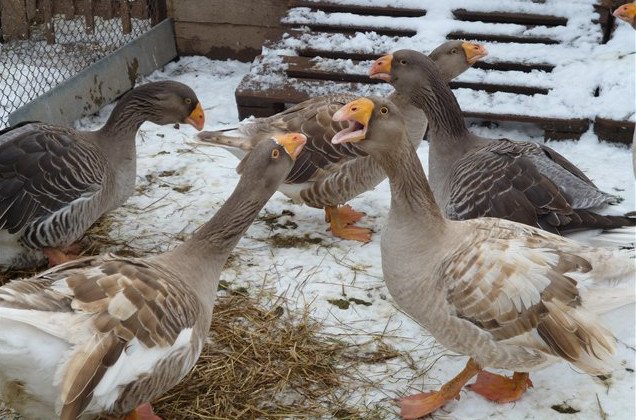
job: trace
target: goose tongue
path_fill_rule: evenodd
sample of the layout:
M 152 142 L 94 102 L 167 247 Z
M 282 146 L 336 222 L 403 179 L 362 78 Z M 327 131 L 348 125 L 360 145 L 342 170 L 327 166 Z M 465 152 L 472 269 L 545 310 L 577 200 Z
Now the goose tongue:
M 373 112 L 374 105 L 371 100 L 364 98 L 360 98 L 346 104 L 332 116 L 332 120 L 338 122 L 348 122 L 348 127 L 335 134 L 331 140 L 332 144 L 350 143 L 362 141 L 366 136 L 369 121 Z

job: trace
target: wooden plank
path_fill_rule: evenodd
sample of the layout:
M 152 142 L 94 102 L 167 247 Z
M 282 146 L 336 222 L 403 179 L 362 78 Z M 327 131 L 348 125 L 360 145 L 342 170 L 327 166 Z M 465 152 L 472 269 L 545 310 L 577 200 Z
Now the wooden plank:
M 64 15 L 64 19 L 73 19 L 75 16 L 75 5 L 73 0 L 57 0 L 53 2 L 53 14 L 59 14 Z
M 283 62 L 287 64 L 286 73 L 288 77 L 297 78 L 321 80 L 330 80 L 344 82 L 353 82 L 367 84 L 384 83 L 383 81 L 375 79 L 370 79 L 367 74 L 349 73 L 343 71 L 339 71 L 316 68 L 315 62 L 306 57 L 288 56 L 283 56 Z M 549 89 L 541 87 L 526 86 L 482 83 L 453 81 L 449 84 L 453 89 L 464 88 L 492 93 L 497 92 L 503 92 L 530 95 L 541 94 L 545 95 L 549 93 Z M 352 60 L 354 66 L 360 62 Z
M 514 43 L 529 44 L 541 43 L 542 44 L 558 44 L 560 41 L 546 37 L 527 37 L 506 35 L 459 32 L 452 32 L 447 35 L 446 39 L 472 40 L 476 41 L 491 42 Z
M 51 0 L 42 0 L 41 5 L 43 16 L 45 37 L 48 44 L 55 44 L 55 30 L 53 18 L 53 6 Z
M 416 35 L 417 31 L 408 29 L 401 29 L 386 27 L 377 27 L 356 25 L 342 24 L 314 23 L 306 23 L 282 22 L 282 26 L 288 28 L 308 27 L 311 31 L 320 31 L 330 33 L 338 33 L 351 34 L 357 32 L 374 32 L 379 35 L 405 37 L 411 37 Z
M 573 139 L 577 138 L 589 128 L 590 120 L 574 118 L 554 118 L 512 114 L 499 114 L 484 112 L 463 112 L 464 118 L 473 118 L 491 121 L 504 121 L 535 124 L 545 130 L 547 134 L 553 133 L 553 138 L 564 138 Z M 274 87 L 264 90 L 257 88 L 244 79 L 236 90 L 235 96 L 240 115 L 246 116 L 250 115 L 247 110 L 242 112 L 243 108 L 255 107 L 280 106 L 284 104 L 295 104 L 310 98 L 309 94 L 290 85 Z M 311 84 L 316 87 L 323 83 L 327 90 L 334 93 L 343 92 L 353 92 L 360 91 L 361 85 L 356 83 L 315 81 Z M 307 82 L 306 78 L 300 82 Z
M 328 50 L 313 48 L 300 48 L 297 52 L 300 57 L 319 57 L 335 59 L 350 59 L 354 61 L 370 61 L 378 58 L 386 52 L 377 52 L 371 53 L 350 51 Z M 510 71 L 517 71 L 529 73 L 534 70 L 550 72 L 554 69 L 554 65 L 543 63 L 529 63 L 507 62 L 503 61 L 497 62 L 493 62 L 477 61 L 472 67 L 487 70 Z
M 93 0 L 84 0 L 84 8 L 85 26 L 85 30 L 87 34 L 93 34 L 95 25 L 94 17 Z
M 290 7 L 303 7 L 328 13 L 351 13 L 359 15 L 389 16 L 394 17 L 421 17 L 426 15 L 426 10 L 422 9 L 409 8 L 387 7 L 364 5 L 350 5 L 327 1 L 320 1 L 320 2 L 301 0 L 290 0 Z
M 192 22 L 212 24 L 217 23 L 261 26 L 280 28 L 280 20 L 285 14 L 288 9 L 285 1 L 277 0 L 269 0 L 247 1 L 241 3 L 240 7 L 231 7 L 226 0 L 207 0 L 203 2 L 200 0 L 170 0 L 168 4 L 171 18 L 172 17 L 179 22 Z
M 550 73 L 555 67 L 554 65 L 541 63 L 527 64 L 528 63 L 506 62 L 493 62 L 479 61 L 472 66 L 472 67 L 485 70 L 510 71 L 518 71 L 528 73 L 534 70 L 542 71 Z
M 596 117 L 594 121 L 594 131 L 600 139 L 607 141 L 621 143 L 631 145 L 633 141 L 636 123 L 629 121 L 619 121 L 598 117 Z
M 247 25 L 189 23 L 191 22 L 175 22 L 175 31 L 178 51 L 182 55 L 205 55 L 211 58 L 232 58 L 245 61 L 250 61 L 262 51 L 262 39 L 276 39 L 283 35 L 282 28 L 272 28 Z
M 506 121 L 536 124 L 545 130 L 549 130 L 557 132 L 584 133 L 589 127 L 590 122 L 586 119 L 576 118 L 563 118 L 541 117 L 529 115 L 507 114 L 498 114 L 483 112 L 462 112 L 466 118 L 473 118 L 491 121 Z
M 110 55 L 100 60 L 9 115 L 9 124 L 14 125 L 22 121 L 35 120 L 64 125 L 71 123 L 80 117 L 94 113 L 107 103 L 115 99 L 133 87 L 138 76 L 144 76 L 165 65 L 177 56 L 172 21 L 166 20 Z
M 5 41 L 15 39 L 28 39 L 30 35 L 30 27 L 27 15 L 27 6 L 24 0 L 0 0 L 0 9 L 2 9 L 1 20 L 3 38 Z
M 150 9 L 151 23 L 153 26 L 158 24 L 168 17 L 166 4 L 165 0 L 148 0 L 149 8 Z
M 120 0 L 120 16 L 122 24 L 122 32 L 125 34 L 129 34 L 132 32 L 132 28 L 130 10 L 130 6 L 128 0 Z
M 28 21 L 30 25 L 36 21 L 37 11 L 37 4 L 36 0 L 25 0 L 25 5 L 27 21 Z
M 94 15 L 99 16 L 106 20 L 114 18 L 113 4 L 111 0 L 94 0 Z
M 499 12 L 489 12 L 469 11 L 465 9 L 457 9 L 452 12 L 457 20 L 474 22 L 477 21 L 492 23 L 509 23 L 525 25 L 535 25 L 551 27 L 567 25 L 567 18 L 557 16 L 521 13 Z
M 147 0 L 134 0 L 131 4 L 131 17 L 137 19 L 148 19 L 149 17 L 148 7 Z

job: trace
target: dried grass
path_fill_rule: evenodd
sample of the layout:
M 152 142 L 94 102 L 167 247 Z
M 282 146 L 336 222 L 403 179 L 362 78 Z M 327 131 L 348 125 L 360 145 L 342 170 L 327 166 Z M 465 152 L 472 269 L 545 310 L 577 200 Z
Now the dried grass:
M 231 293 L 219 298 L 216 304 L 209 339 L 195 368 L 180 384 L 153 404 L 158 415 L 165 418 L 196 419 L 306 418 L 310 417 L 347 418 L 362 418 L 359 413 L 346 405 L 346 382 L 353 377 L 355 370 L 351 355 L 348 355 L 350 345 L 323 334 L 321 324 L 309 318 L 306 310 L 298 313 L 285 309 L 283 300 L 276 303 L 262 302 L 267 298 Z

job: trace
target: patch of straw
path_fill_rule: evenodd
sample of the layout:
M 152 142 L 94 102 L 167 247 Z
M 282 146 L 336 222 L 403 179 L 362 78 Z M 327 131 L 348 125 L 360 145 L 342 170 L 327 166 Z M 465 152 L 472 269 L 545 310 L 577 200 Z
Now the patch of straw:
M 159 416 L 169 419 L 235 419 L 300 417 L 359 418 L 355 410 L 344 404 L 343 382 L 352 377 L 353 371 L 350 360 L 346 355 L 349 345 L 321 334 L 322 325 L 309 317 L 307 310 L 300 313 L 287 311 L 281 302 L 265 302 L 263 297 L 256 298 L 241 294 L 232 293 L 219 297 L 216 304 L 209 339 L 195 368 L 182 382 L 152 405 Z

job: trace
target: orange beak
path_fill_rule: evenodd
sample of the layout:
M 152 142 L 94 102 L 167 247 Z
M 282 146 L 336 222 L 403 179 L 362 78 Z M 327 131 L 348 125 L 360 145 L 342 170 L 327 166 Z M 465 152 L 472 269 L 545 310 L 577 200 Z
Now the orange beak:
M 360 98 L 346 104 L 341 108 L 332 116 L 332 120 L 338 122 L 345 121 L 349 121 L 349 126 L 335 134 L 331 141 L 334 144 L 359 142 L 365 139 L 369 121 L 371 118 L 375 105 L 370 99 L 364 98 Z
M 204 112 L 200 102 L 198 102 L 194 110 L 190 114 L 189 116 L 185 118 L 183 122 L 191 125 L 198 130 L 202 130 L 204 126 L 205 120 Z
M 392 54 L 387 55 L 383 56 L 378 59 L 374 61 L 370 69 L 369 74 L 370 78 L 375 79 L 380 79 L 386 82 L 391 82 L 391 65 L 393 58 Z
M 630 4 L 625 4 L 616 9 L 613 13 L 613 16 L 631 24 L 632 26 L 636 25 L 636 4 L 632 3 Z
M 475 43 L 467 42 L 463 42 L 462 45 L 468 63 L 472 65 L 473 64 L 482 58 L 488 55 L 488 53 L 485 47 L 479 44 Z
M 273 135 L 272 138 L 276 143 L 284 147 L 285 150 L 292 159 L 295 160 L 301 152 L 304 145 L 306 144 L 307 138 L 304 134 L 293 132 L 292 133 L 278 134 Z

